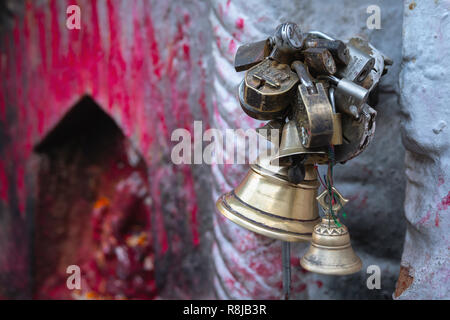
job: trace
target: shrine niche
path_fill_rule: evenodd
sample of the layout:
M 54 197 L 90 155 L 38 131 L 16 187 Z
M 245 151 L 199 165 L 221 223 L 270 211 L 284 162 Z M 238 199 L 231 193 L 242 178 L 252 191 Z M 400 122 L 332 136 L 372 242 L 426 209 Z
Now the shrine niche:
M 153 298 L 156 293 L 154 278 L 154 260 L 150 219 L 151 200 L 148 192 L 147 169 L 143 160 L 110 116 L 106 114 L 96 102 L 87 96 L 77 102 L 34 149 L 40 158 L 37 179 L 37 196 L 34 223 L 33 260 L 34 298 L 85 298 L 89 299 L 116 298 Z M 66 280 L 70 275 L 66 269 L 72 265 L 79 266 L 81 272 L 80 287 L 69 291 Z

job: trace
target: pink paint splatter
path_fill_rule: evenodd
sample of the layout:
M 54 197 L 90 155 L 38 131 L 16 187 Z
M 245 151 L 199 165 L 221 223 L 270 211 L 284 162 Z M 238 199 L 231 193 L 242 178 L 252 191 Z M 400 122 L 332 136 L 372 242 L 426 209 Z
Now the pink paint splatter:
M 236 21 L 235 25 L 237 26 L 235 27 L 241 30 L 245 29 L 244 28 L 244 19 L 242 18 L 238 18 Z
M 231 39 L 229 43 L 228 50 L 228 51 L 230 54 L 234 54 L 236 50 L 236 46 L 237 47 L 235 42 L 234 39 Z
M 435 226 L 438 227 L 439 227 L 439 212 L 436 212 L 435 222 Z
M 438 227 L 439 227 L 439 213 L 443 211 L 446 211 L 450 205 L 450 190 L 447 195 L 443 198 L 439 204 L 438 203 L 437 210 L 435 220 L 435 226 Z
M 450 205 L 450 190 L 447 195 L 440 201 L 442 202 L 438 204 L 438 210 L 440 211 L 447 210 Z
M 426 216 L 421 219 L 418 223 L 420 225 L 422 225 L 426 223 L 429 219 L 431 215 L 431 210 L 428 210 Z
M 25 170 L 23 166 L 18 166 L 16 176 L 16 182 L 18 197 L 19 198 L 18 205 L 19 210 L 22 216 L 24 217 L 25 211 L 25 191 L 26 193 L 25 184 Z
M 296 293 L 302 292 L 306 290 L 307 286 L 305 283 L 301 283 L 297 288 L 294 288 L 294 292 L 298 292 Z

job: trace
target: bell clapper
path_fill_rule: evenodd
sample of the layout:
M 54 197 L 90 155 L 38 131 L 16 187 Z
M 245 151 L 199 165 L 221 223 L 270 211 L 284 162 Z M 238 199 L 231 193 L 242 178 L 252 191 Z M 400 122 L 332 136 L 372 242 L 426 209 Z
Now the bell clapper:
M 292 164 L 288 169 L 288 178 L 291 183 L 298 184 L 305 180 L 305 173 L 304 158 L 303 156 L 293 155 L 295 156 L 291 156 L 292 161 L 291 159 Z

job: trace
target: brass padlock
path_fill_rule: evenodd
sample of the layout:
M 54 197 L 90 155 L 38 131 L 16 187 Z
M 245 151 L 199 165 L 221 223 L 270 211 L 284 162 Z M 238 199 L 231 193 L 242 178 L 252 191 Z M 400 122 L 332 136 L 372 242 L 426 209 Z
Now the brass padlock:
M 236 71 L 239 72 L 247 70 L 257 64 L 261 62 L 269 55 L 271 50 L 269 38 L 265 40 L 259 41 L 242 45 L 238 49 L 235 56 L 234 65 Z
M 245 77 L 240 89 L 239 96 L 242 108 L 251 117 L 261 120 L 270 120 L 283 117 L 289 108 L 295 96 L 295 86 L 298 81 L 298 76 L 292 71 L 288 65 L 279 63 L 267 58 L 265 60 L 250 69 L 246 72 Z
M 328 50 L 334 57 L 337 64 L 346 65 L 349 63 L 350 58 L 349 51 L 346 45 L 342 41 L 338 40 L 334 40 L 315 38 L 315 35 L 310 35 L 306 38 L 304 46 L 306 49 L 313 48 L 324 48 Z
M 296 61 L 291 65 L 300 77 L 301 83 L 298 87 L 298 96 L 301 100 L 294 112 L 294 116 L 299 132 L 301 141 L 304 147 L 308 148 L 312 148 L 324 146 L 328 146 L 332 140 L 334 129 L 334 125 L 333 116 L 334 112 L 322 83 L 314 84 L 311 78 L 308 78 L 308 73 L 303 63 Z
M 331 75 L 335 74 L 337 70 L 335 62 L 330 52 L 325 48 L 310 48 L 303 51 L 305 59 L 305 63 L 315 71 L 320 74 L 324 74 Z

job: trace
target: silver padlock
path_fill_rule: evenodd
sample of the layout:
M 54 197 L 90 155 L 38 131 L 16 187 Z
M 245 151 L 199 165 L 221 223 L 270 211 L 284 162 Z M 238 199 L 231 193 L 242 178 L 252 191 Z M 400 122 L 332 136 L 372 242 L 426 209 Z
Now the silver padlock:
M 291 64 L 295 60 L 301 56 L 300 50 L 303 48 L 305 38 L 298 25 L 289 21 L 278 26 L 274 34 L 270 39 L 270 43 L 273 48 L 269 56 L 272 59 L 280 63 L 287 64 Z
M 361 112 L 362 108 L 367 101 L 370 91 L 349 80 L 344 78 L 340 79 L 334 76 L 323 76 L 319 78 L 324 78 L 330 80 L 330 82 L 336 86 L 335 96 L 336 106 L 337 110 L 348 114 L 358 119 Z
M 362 83 L 370 73 L 375 64 L 375 59 L 366 53 L 362 51 L 351 45 L 347 44 L 347 47 L 349 51 L 350 60 L 347 66 L 338 70 L 336 75 L 342 78 L 345 78 L 353 82 L 358 83 Z

